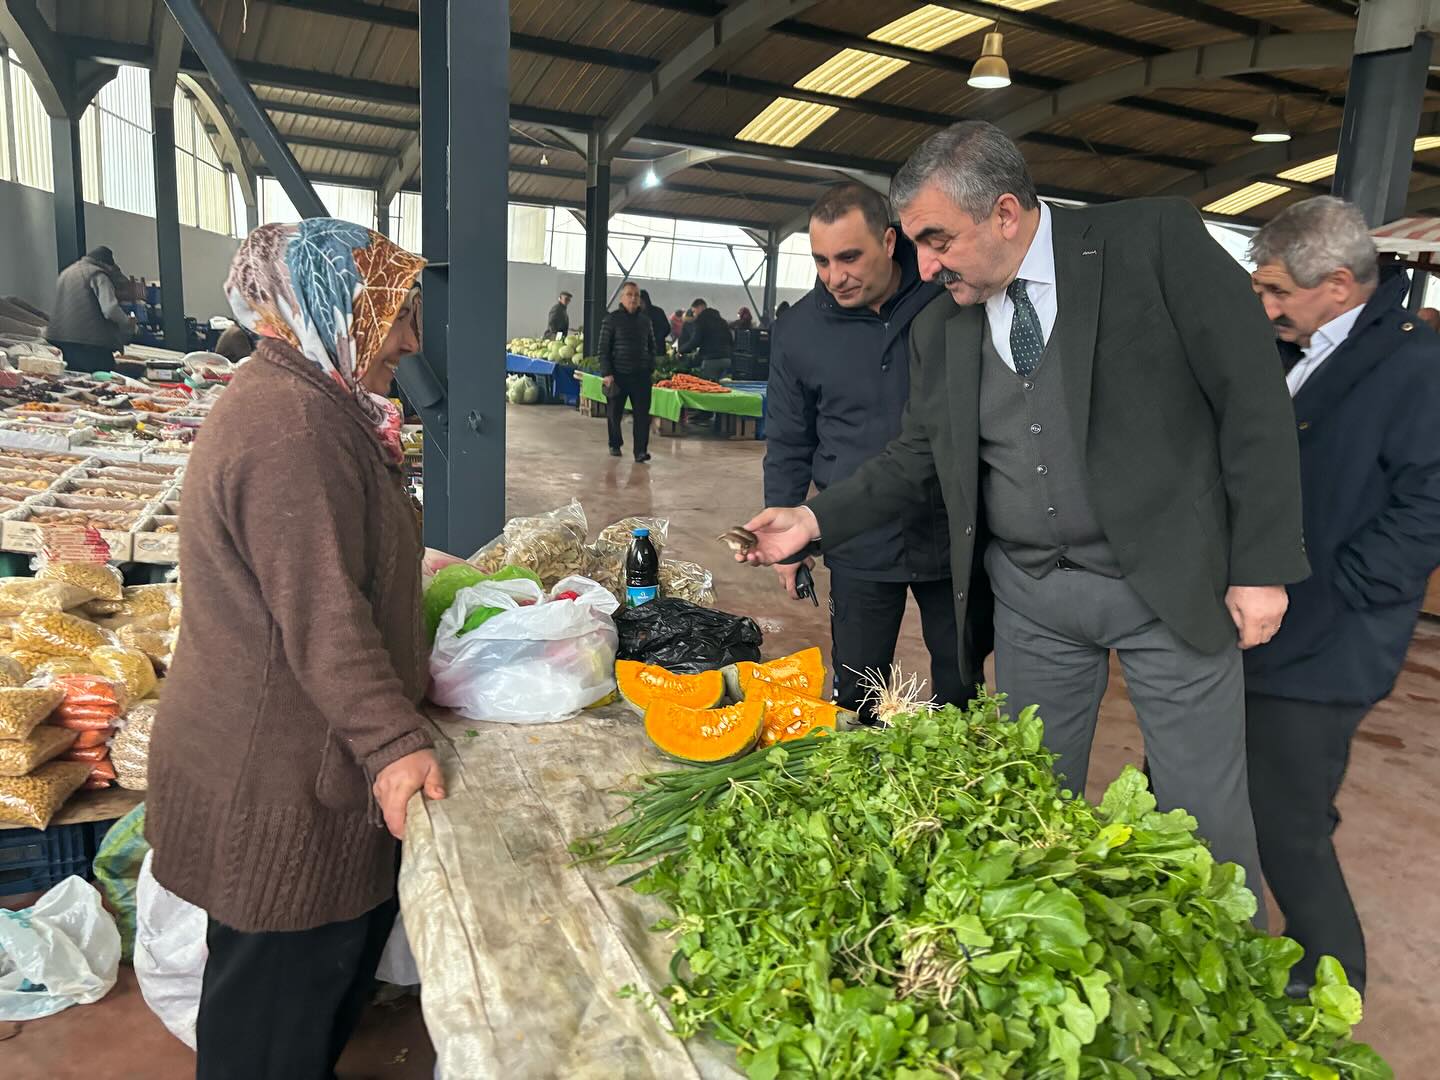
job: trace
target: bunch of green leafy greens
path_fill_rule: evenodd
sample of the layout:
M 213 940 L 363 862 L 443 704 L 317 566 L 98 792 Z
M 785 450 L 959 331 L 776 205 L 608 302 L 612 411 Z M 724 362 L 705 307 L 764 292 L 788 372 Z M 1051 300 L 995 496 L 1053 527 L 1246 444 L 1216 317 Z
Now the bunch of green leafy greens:
M 1031 708 L 1012 724 L 1001 716 L 1003 698 L 987 697 L 969 707 L 899 717 L 890 729 L 842 732 L 793 757 L 782 745 L 732 765 L 683 772 L 690 812 L 655 818 L 648 835 L 614 830 L 587 851 L 620 862 L 664 856 L 633 879 L 635 889 L 661 897 L 675 914 L 656 927 L 678 938 L 672 982 L 660 995 L 678 1036 L 706 1031 L 735 1046 L 751 1080 L 785 1077 L 1016 1078 L 1035 1080 L 1300 1077 L 1321 1080 L 1393 1078 L 1379 1054 L 1348 1037 L 1361 1016 L 1361 1000 L 1334 959 L 1323 959 L 1308 1002 L 1291 1001 L 1282 992 L 1300 946 L 1250 928 L 1256 901 L 1235 864 L 1216 864 L 1184 811 L 1159 812 L 1140 772 L 1128 767 L 1097 807 L 1062 795 L 1041 742 L 1042 724 Z M 652 777 L 631 812 L 674 795 Z

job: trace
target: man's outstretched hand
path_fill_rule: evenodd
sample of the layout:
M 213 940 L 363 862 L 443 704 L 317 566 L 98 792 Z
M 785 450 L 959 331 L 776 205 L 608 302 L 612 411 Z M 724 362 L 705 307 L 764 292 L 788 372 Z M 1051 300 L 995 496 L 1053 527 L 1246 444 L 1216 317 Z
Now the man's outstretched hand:
M 819 525 L 814 513 L 806 506 L 795 508 L 767 508 L 744 526 L 757 537 L 758 544 L 746 554 L 736 554 L 737 561 L 760 565 L 773 565 L 799 553 L 820 537 Z

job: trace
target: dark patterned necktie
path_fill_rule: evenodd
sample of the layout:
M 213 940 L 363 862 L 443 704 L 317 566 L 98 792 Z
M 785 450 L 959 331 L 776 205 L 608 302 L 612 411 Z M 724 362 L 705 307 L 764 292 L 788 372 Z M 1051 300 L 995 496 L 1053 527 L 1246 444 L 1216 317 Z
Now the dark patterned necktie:
M 1015 369 L 1021 377 L 1030 377 L 1038 368 L 1045 345 L 1044 333 L 1037 313 L 1028 295 L 1024 279 L 1016 278 L 1007 288 L 1007 294 L 1015 307 L 1010 332 L 1010 346 Z

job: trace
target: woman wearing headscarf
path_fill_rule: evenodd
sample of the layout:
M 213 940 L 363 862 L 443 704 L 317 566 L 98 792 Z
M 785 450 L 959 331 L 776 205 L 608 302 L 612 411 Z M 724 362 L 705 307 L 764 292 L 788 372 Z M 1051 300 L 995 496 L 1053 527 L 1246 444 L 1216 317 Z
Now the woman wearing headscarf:
M 225 288 L 235 316 L 260 342 L 210 414 L 188 466 L 181 558 L 186 586 L 184 620 L 153 738 L 147 816 L 157 881 L 208 913 L 208 950 L 196 1031 L 199 1080 L 317 1080 L 328 1077 L 354 1029 L 396 913 L 397 846 L 410 796 L 444 797 L 442 778 L 418 704 L 426 682 L 419 606 L 422 543 L 402 478 L 399 412 L 384 396 L 400 357 L 418 350 L 416 277 L 424 262 L 373 231 L 330 218 L 256 229 L 238 250 Z

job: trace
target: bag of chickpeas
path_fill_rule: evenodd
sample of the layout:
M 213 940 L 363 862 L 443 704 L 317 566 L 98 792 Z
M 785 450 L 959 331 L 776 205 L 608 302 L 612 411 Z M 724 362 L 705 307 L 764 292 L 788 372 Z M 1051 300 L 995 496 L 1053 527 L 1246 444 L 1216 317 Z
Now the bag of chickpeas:
M 0 740 L 0 777 L 15 777 L 27 775 L 46 762 L 72 749 L 78 737 L 79 732 L 41 723 L 26 739 Z
M 41 766 L 29 775 L 17 777 L 0 777 L 0 822 L 44 830 L 54 815 L 67 800 L 89 780 L 93 767 L 87 762 L 53 761 Z
M 0 739 L 24 739 L 59 706 L 65 697 L 65 689 L 52 685 L 40 686 L 0 687 Z

